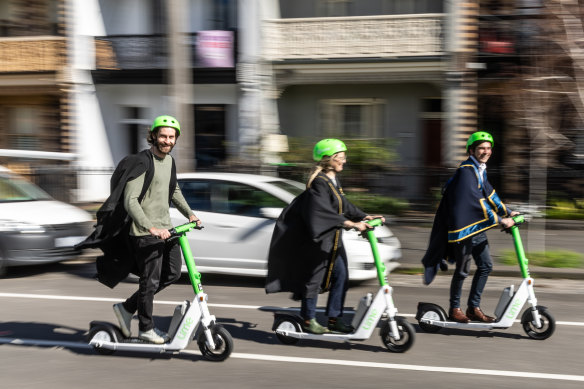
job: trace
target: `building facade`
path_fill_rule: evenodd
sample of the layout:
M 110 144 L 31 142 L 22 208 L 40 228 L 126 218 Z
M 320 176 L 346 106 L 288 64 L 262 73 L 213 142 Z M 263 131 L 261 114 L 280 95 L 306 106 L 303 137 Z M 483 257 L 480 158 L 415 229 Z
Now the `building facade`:
M 37 162 L 69 166 L 79 173 L 70 197 L 74 201 L 101 201 L 108 195 L 109 174 L 122 157 L 147 147 L 145 139 L 151 120 L 159 114 L 172 114 L 180 119 L 184 131 L 174 151 L 181 171 L 244 168 L 252 172 L 279 161 L 278 154 L 292 137 L 315 141 L 324 137 L 377 140 L 393 139 L 398 156 L 391 176 L 380 176 L 376 187 L 384 192 L 409 199 L 426 197 L 431 189 L 441 184 L 432 172 L 456 166 L 464 156 L 464 145 L 469 134 L 478 128 L 491 129 L 498 140 L 506 137 L 509 119 L 495 112 L 495 103 L 513 87 L 494 70 L 503 64 L 517 64 L 515 46 L 498 26 L 508 24 L 513 15 L 502 21 L 500 15 L 518 9 L 514 1 L 494 2 L 471 0 L 294 0 L 10 0 L 0 4 L 0 130 L 0 163 L 23 168 Z M 29 151 L 15 158 L 14 151 Z

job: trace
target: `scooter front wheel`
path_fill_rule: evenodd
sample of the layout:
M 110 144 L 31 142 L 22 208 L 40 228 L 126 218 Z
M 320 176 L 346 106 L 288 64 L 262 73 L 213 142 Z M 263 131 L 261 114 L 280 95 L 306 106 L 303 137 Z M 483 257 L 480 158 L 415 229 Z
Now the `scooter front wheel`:
M 530 338 L 538 340 L 544 340 L 550 337 L 554 333 L 555 329 L 555 319 L 545 308 L 538 306 L 537 309 L 539 313 L 540 317 L 541 327 L 538 328 L 533 321 L 533 315 L 531 309 L 525 311 L 523 315 L 521 320 L 523 328 L 526 333 Z
M 395 317 L 400 340 L 396 340 L 395 336 L 392 336 L 391 326 L 389 321 L 385 321 L 380 331 L 380 336 L 383 343 L 389 351 L 400 353 L 404 352 L 410 349 L 414 342 L 415 338 L 415 331 L 412 325 L 403 317 Z
M 198 338 L 198 345 L 203 357 L 211 361 L 222 361 L 228 358 L 233 349 L 233 341 L 229 332 L 223 327 L 219 325 L 213 325 L 210 329 L 215 345 L 215 349 L 210 349 L 207 343 L 207 339 L 204 331 L 201 331 Z

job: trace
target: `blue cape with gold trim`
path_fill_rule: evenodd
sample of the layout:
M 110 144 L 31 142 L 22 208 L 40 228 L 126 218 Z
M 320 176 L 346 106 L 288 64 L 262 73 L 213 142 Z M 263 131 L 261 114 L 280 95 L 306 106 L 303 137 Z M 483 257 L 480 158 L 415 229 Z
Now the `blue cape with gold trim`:
M 479 167 L 474 159 L 470 158 L 460 164 L 456 172 L 446 185 L 441 202 L 436 213 L 427 251 L 421 262 L 425 265 L 424 283 L 429 284 L 435 276 L 440 265 L 448 259 L 448 244 L 458 242 L 485 231 L 497 225 L 501 217 L 507 217 L 511 212 L 501 200 L 487 179 L 486 172 L 481 176 L 479 172 Z

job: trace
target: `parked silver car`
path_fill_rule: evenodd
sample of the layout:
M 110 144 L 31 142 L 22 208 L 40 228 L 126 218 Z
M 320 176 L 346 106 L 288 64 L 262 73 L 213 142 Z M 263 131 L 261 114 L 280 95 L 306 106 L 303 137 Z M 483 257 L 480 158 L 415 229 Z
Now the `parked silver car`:
M 267 272 L 267 256 L 275 222 L 283 209 L 299 194 L 303 191 L 305 186 L 299 182 L 261 175 L 226 173 L 186 173 L 178 175 L 179 184 L 187 201 L 198 217 L 203 221 L 204 229 L 189 233 L 188 237 L 198 269 L 201 273 L 216 273 L 255 276 L 265 276 Z M 376 273 L 369 243 L 355 231 L 346 231 L 342 236 L 348 258 L 350 279 L 355 280 L 375 279 Z M 375 228 L 381 259 L 386 263 L 401 258 L 401 246 L 399 241 L 386 226 Z M 171 217 L 174 225 L 184 224 L 186 220 L 175 208 L 171 208 Z
M 8 266 L 32 265 L 62 261 L 76 258 L 81 253 L 72 247 L 85 238 L 91 230 L 93 219 L 89 213 L 81 209 L 54 199 L 37 186 L 12 172 L 8 169 L 0 166 L 0 276 L 4 273 Z

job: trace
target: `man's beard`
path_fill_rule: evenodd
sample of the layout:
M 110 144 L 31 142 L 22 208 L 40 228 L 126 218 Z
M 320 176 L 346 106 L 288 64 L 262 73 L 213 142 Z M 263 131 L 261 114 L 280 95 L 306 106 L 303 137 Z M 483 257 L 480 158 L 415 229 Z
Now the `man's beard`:
M 163 145 L 162 146 L 160 142 L 156 142 L 155 145 L 158 151 L 164 154 L 169 154 L 172 150 L 174 146 L 174 144 L 168 145 L 169 146 Z M 167 153 L 165 150 L 164 152 L 162 148 L 166 146 L 166 147 L 170 147 L 170 151 L 169 149 Z

